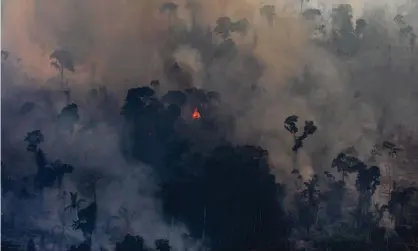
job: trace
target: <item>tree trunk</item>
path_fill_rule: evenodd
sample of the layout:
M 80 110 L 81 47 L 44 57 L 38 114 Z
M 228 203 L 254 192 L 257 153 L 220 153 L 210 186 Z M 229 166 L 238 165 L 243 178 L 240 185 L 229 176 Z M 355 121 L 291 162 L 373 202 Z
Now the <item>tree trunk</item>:
M 292 161 L 293 159 L 293 168 L 294 170 L 298 170 L 299 172 L 298 159 L 298 150 L 296 151 L 294 151 L 293 157 Z M 294 142 L 296 145 L 297 138 L 296 134 L 293 134 Z

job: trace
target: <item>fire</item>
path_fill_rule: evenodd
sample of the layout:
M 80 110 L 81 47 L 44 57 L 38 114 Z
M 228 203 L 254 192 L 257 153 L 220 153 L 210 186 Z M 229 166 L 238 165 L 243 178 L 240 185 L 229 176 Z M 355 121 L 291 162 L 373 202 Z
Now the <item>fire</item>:
M 197 108 L 194 108 L 194 110 L 192 114 L 192 119 L 197 120 L 201 118 L 201 116 Z

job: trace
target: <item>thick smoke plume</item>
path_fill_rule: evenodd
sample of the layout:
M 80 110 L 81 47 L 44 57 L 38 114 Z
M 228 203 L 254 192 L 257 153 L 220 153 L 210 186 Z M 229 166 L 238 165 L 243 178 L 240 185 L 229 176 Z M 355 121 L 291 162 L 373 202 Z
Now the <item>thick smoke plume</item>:
M 101 214 L 103 218 L 117 213 L 121 206 L 138 213 L 132 224 L 133 231 L 142 234 L 148 242 L 161 238 L 170 238 L 173 245 L 178 248 L 182 247 L 187 230 L 180 225 L 167 226 L 161 218 L 158 202 L 154 197 L 155 185 L 151 168 L 145 165 L 138 167 L 126 162 L 118 152 L 118 135 L 121 124 L 101 125 L 79 137 L 70 135 L 62 139 L 55 130 L 55 121 L 40 108 L 26 118 L 16 115 L 23 101 L 45 102 L 41 94 L 58 88 L 56 70 L 50 66 L 49 54 L 56 49 L 66 49 L 74 55 L 76 72 L 66 74 L 74 99 L 81 107 L 81 123 L 88 123 L 89 117 L 98 114 L 83 107 L 87 90 L 104 84 L 120 104 L 128 88 L 148 83 L 155 78 L 161 80 L 161 93 L 169 90 L 195 86 L 219 92 L 222 96 L 222 112 L 233 116 L 237 123 L 227 139 L 235 143 L 259 145 L 269 150 L 271 165 L 280 181 L 293 168 L 291 148 L 294 140 L 283 128 L 283 121 L 289 114 L 296 114 L 305 119 L 314 121 L 321 130 L 306 142 L 306 147 L 300 152 L 298 162 L 305 177 L 324 168 L 338 152 L 353 145 L 365 157 L 380 138 L 400 125 L 413 135 L 417 135 L 417 72 L 413 70 L 417 60 L 416 52 L 410 52 L 399 40 L 393 18 L 397 11 L 393 0 L 378 5 L 370 1 L 350 1 L 355 17 L 368 19 L 370 35 L 358 55 L 348 58 L 340 57 L 326 47 L 311 40 L 312 24 L 299 17 L 299 5 L 285 1 L 271 1 L 277 6 L 275 23 L 271 26 L 260 12 L 263 2 L 252 0 L 225 0 L 197 1 L 199 8 L 193 8 L 193 0 L 171 1 L 179 7 L 174 13 L 162 10 L 163 0 L 86 0 L 82 1 L 64 0 L 2 0 L 2 48 L 10 53 L 10 59 L 3 64 L 9 80 L 2 83 L 2 149 L 11 149 L 27 159 L 18 159 L 20 170 L 14 170 L 15 175 L 24 176 L 34 172 L 31 156 L 26 152 L 23 138 L 27 131 L 38 129 L 45 133 L 46 141 L 42 147 L 48 155 L 80 167 L 79 175 L 99 167 L 106 177 L 98 183 L 98 201 L 105 205 Z M 233 21 L 245 19 L 249 22 L 248 34 L 233 34 L 232 38 L 236 45 L 236 54 L 229 56 L 224 51 L 222 57 L 211 58 L 212 44 L 220 44 L 221 38 L 213 34 L 203 39 L 202 31 L 193 30 L 195 26 L 216 28 L 217 18 L 228 15 Z M 178 62 L 189 81 L 180 81 L 167 73 L 167 64 Z M 330 16 L 331 1 L 304 6 L 324 9 L 324 17 Z M 181 44 L 175 34 L 182 30 L 188 30 L 193 41 Z M 63 97 L 56 94 L 53 101 L 57 113 L 62 107 Z M 65 189 L 82 191 L 72 180 L 66 180 Z M 59 216 L 55 215 L 37 224 L 45 226 L 47 220 L 54 224 Z M 418 29 L 418 18 L 410 15 L 411 25 Z M 23 207 L 7 197 L 2 202 L 14 204 L 12 208 Z M 142 193 L 140 199 L 134 199 L 138 190 Z M 384 124 L 383 133 L 377 130 Z M 99 118 L 106 121 L 114 118 Z

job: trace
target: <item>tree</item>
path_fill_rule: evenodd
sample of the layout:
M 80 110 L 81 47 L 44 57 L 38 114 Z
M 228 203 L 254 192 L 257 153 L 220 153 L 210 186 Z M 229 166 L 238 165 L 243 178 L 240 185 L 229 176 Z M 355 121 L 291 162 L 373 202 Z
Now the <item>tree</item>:
M 291 116 L 287 117 L 284 122 L 284 126 L 286 130 L 288 130 L 292 135 L 293 133 L 294 140 L 294 144 L 292 148 L 293 151 L 296 152 L 303 146 L 303 142 L 308 136 L 314 134 L 318 128 L 314 125 L 313 121 L 305 121 L 305 124 L 303 133 L 299 136 L 295 135 L 298 131 L 297 125 L 296 124 L 298 120 L 298 118 L 295 114 Z
M 170 245 L 169 246 L 169 241 L 165 239 L 159 239 L 155 241 L 155 246 L 158 251 L 170 251 L 172 249 Z
M 332 9 L 332 22 L 333 30 L 339 32 L 342 36 L 349 33 L 353 32 L 353 28 L 351 20 L 352 19 L 352 15 L 353 9 L 352 11 L 352 6 L 348 4 L 341 4 Z
M 26 250 L 29 251 L 34 251 L 38 250 L 36 248 L 36 246 L 34 242 L 33 239 L 30 239 L 27 245 Z
M 268 153 L 262 148 L 250 146 L 240 146 L 236 147 L 226 144 L 213 149 L 209 156 L 193 155 L 179 164 L 178 169 L 173 170 L 173 177 L 164 184 L 161 194 L 165 211 L 177 220 L 184 222 L 188 227 L 194 237 L 201 238 L 203 232 L 210 247 L 216 250 L 246 250 L 262 246 L 263 244 L 274 245 L 285 242 L 289 231 L 286 218 L 280 203 L 284 194 L 283 189 L 275 180 L 266 162 Z
M 291 115 L 285 119 L 284 124 L 285 129 L 290 132 L 293 136 L 294 142 L 292 149 L 293 153 L 294 151 L 293 158 L 293 169 L 298 170 L 297 157 L 298 159 L 298 151 L 303 145 L 304 140 L 310 135 L 314 134 L 318 128 L 314 125 L 313 121 L 305 121 L 304 131 L 301 135 L 297 136 L 297 133 L 299 130 L 297 126 L 298 116 L 294 115 Z
M 395 226 L 399 226 L 406 223 L 405 216 L 405 210 L 404 212 L 405 206 L 409 204 L 412 198 L 412 197 L 418 190 L 416 187 L 403 187 L 397 186 L 396 182 L 394 182 L 393 186 L 393 190 L 392 190 L 390 195 L 390 199 L 388 203 L 387 208 L 389 212 L 395 220 Z
M 318 188 L 318 176 L 314 175 L 310 180 L 304 183 L 305 188 L 301 192 L 298 199 L 297 204 L 299 216 L 299 221 L 301 225 L 305 227 L 307 234 L 309 235 L 311 227 L 316 223 L 317 216 L 319 208 L 320 200 L 320 191 Z
M 367 167 L 364 163 L 360 162 L 357 168 L 357 172 L 356 187 L 359 196 L 358 203 L 356 211 L 356 220 L 357 226 L 361 227 L 369 219 L 367 215 L 369 211 L 371 200 L 371 198 L 380 182 L 380 169 L 375 166 Z
M 72 226 L 74 230 L 81 230 L 85 239 L 90 243 L 92 234 L 95 228 L 96 223 L 97 211 L 97 205 L 95 201 L 89 204 L 86 208 L 82 209 L 77 212 L 77 217 L 78 219 L 74 221 Z
M 342 204 L 344 200 L 345 196 L 345 182 L 342 180 L 336 180 L 334 176 L 328 172 L 326 171 L 324 172 L 328 180 L 328 184 L 329 190 L 325 192 L 323 197 L 326 203 L 325 208 L 329 221 L 332 223 L 341 218 L 342 214 Z
M 347 177 L 348 173 L 352 173 L 357 171 L 363 164 L 360 160 L 353 156 L 344 153 L 340 153 L 337 157 L 333 159 L 331 167 L 333 168 L 337 168 L 337 172 L 341 172 L 342 176 L 341 180 L 344 182 L 345 181 L 345 177 Z
M 79 120 L 78 107 L 76 104 L 72 103 L 63 108 L 58 116 L 58 124 L 61 128 L 69 130 L 71 132 L 73 132 L 74 126 Z
M 69 51 L 61 49 L 53 51 L 50 55 L 51 63 L 51 65 L 58 71 L 60 75 L 61 88 L 64 88 L 64 71 L 65 69 L 72 72 L 75 72 L 74 61 L 72 55 Z
M 76 193 L 70 192 L 70 199 L 71 201 L 70 205 L 66 206 L 64 210 L 66 211 L 68 210 L 77 211 L 75 212 L 79 211 L 81 203 L 87 202 L 83 199 L 78 199 L 78 194 L 79 193 L 75 192 Z
M 180 91 L 169 91 L 162 97 L 161 101 L 164 103 L 170 104 L 174 104 L 180 106 L 186 104 L 187 100 L 187 96 L 184 92 Z
M 271 27 L 274 23 L 274 19 L 275 20 L 277 16 L 275 12 L 275 6 L 273 5 L 262 5 L 264 6 L 260 8 L 260 14 L 266 18 L 268 22 L 268 23 Z
M 362 35 L 363 32 L 367 25 L 367 22 L 363 19 L 361 18 L 356 20 L 355 32 L 358 37 Z
M 332 25 L 333 43 L 336 47 L 338 54 L 345 55 L 353 55 L 358 50 L 359 46 L 359 40 L 353 27 L 352 20 L 352 6 L 348 4 L 341 4 L 332 10 Z M 365 26 L 365 22 L 359 20 L 358 32 L 360 33 Z
M 90 190 L 93 194 L 93 201 L 85 208 L 81 209 L 77 211 L 77 219 L 73 223 L 73 229 L 82 231 L 84 237 L 91 247 L 91 239 L 93 232 L 96 228 L 97 214 L 96 188 L 97 182 L 101 179 L 102 175 L 96 171 L 92 170 L 84 174 L 84 181 L 87 186 L 88 190 Z
M 31 152 L 35 152 L 38 148 L 38 147 L 44 140 L 44 136 L 40 130 L 33 130 L 35 131 L 28 132 L 27 135 L 24 140 L 25 141 L 29 144 L 27 148 L 27 150 Z
M 76 246 L 77 245 L 72 245 L 68 251 L 91 251 L 91 244 L 87 241 L 85 241 L 80 244 Z
M 235 22 L 234 22 L 228 17 L 221 17 L 217 19 L 216 23 L 216 27 L 214 28 L 214 32 L 218 34 L 226 41 L 230 36 L 232 32 L 237 32 L 245 35 L 247 32 L 249 28 L 249 23 L 246 19 L 242 19 Z
M 124 107 L 123 105 L 121 114 L 128 120 L 130 120 L 136 117 L 142 113 L 146 113 L 147 101 L 151 100 L 155 93 L 155 91 L 149 87 L 137 87 L 139 88 L 135 88 L 129 89 L 126 97 Z
M 35 161 L 37 166 L 37 173 L 35 178 L 37 186 L 41 190 L 45 187 L 52 187 L 56 181 L 59 188 L 61 187 L 63 177 L 66 174 L 72 173 L 74 168 L 72 165 L 65 164 L 58 160 L 51 162 L 47 160 L 46 155 L 43 150 L 38 147 L 44 140 L 44 136 L 40 130 L 35 130 L 27 133 L 24 141 L 28 142 L 27 151 L 34 153 L 35 157 Z
M 133 250 L 138 251 L 145 251 L 147 250 L 144 243 L 144 239 L 140 236 L 133 236 L 129 234 L 128 234 L 123 238 L 125 239 L 121 242 L 116 243 L 116 246 L 115 251 L 129 251 Z

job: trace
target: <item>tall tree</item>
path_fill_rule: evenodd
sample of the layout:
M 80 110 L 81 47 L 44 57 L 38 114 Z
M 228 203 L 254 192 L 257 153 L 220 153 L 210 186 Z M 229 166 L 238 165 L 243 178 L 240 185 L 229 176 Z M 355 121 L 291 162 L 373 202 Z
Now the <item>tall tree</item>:
M 51 64 L 59 73 L 60 77 L 60 81 L 61 87 L 64 91 L 66 95 L 67 101 L 68 104 L 70 97 L 70 91 L 66 85 L 65 87 L 64 80 L 64 70 L 67 70 L 74 73 L 75 71 L 73 56 L 72 55 L 69 51 L 61 49 L 59 49 L 54 51 L 50 54 Z
M 410 202 L 413 196 L 418 190 L 416 187 L 404 187 L 398 186 L 394 181 L 393 188 L 390 195 L 390 199 L 388 203 L 387 208 L 389 212 L 395 220 L 395 226 L 398 226 L 406 223 L 405 214 L 405 208 Z

